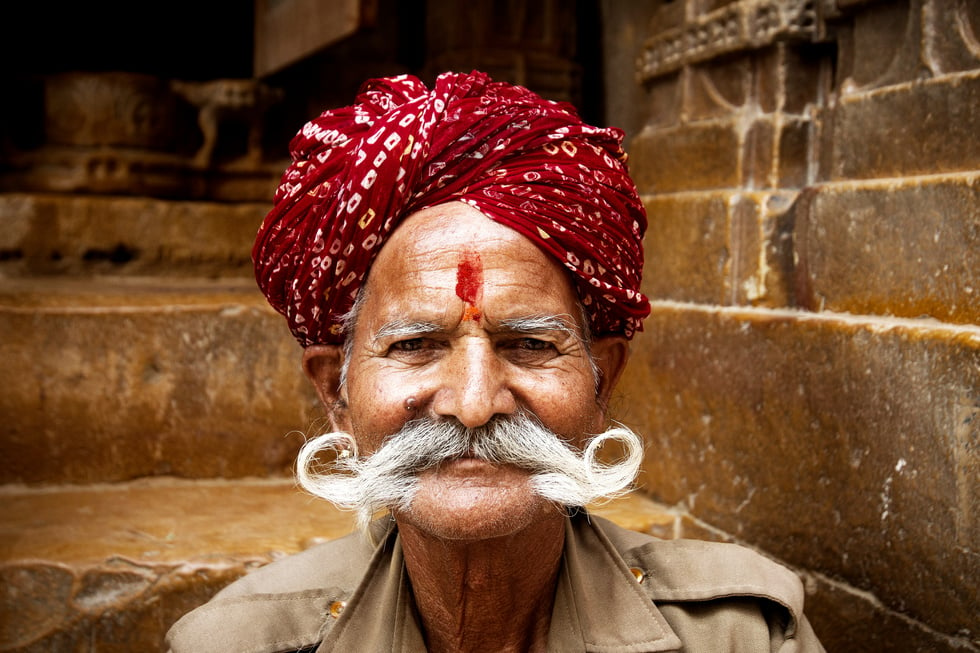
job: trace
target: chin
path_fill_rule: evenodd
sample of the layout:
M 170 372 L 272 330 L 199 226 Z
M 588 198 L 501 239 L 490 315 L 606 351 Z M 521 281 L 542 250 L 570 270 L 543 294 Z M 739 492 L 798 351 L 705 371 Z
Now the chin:
M 394 514 L 399 523 L 408 523 L 430 536 L 446 540 L 484 540 L 512 535 L 551 515 L 561 514 L 558 507 L 534 493 L 526 476 L 519 483 L 504 485 L 483 485 L 478 483 L 440 482 L 445 480 L 422 477 L 416 494 L 407 510 Z

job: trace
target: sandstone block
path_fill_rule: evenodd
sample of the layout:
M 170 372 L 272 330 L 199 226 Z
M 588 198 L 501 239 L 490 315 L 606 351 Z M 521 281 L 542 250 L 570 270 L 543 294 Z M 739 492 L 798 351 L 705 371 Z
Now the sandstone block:
M 96 274 L 131 275 L 163 274 L 169 276 L 231 276 L 252 277 L 250 254 L 256 231 L 271 205 L 255 203 L 180 202 L 138 198 L 45 195 L 43 194 L 0 194 L 0 223 L 5 227 L 0 233 L 0 275 L 45 274 L 88 275 Z
M 980 33 L 980 5 L 974 2 L 949 3 L 942 0 L 929 0 L 923 4 L 922 18 L 923 44 L 924 57 L 930 68 L 935 73 L 971 70 L 980 67 L 980 59 L 976 46 L 976 35 Z
M 688 195 L 657 195 L 644 202 L 650 223 L 644 240 L 645 256 L 643 290 L 650 298 L 709 303 L 724 303 L 730 252 L 728 245 L 728 196 L 723 193 L 701 193 Z
M 685 77 L 687 81 L 685 98 L 684 115 L 686 120 L 694 121 L 728 116 L 732 111 L 744 106 L 751 96 L 751 81 L 753 77 L 753 60 L 748 57 L 742 56 L 692 66 Z
M 920 75 L 921 24 L 919 3 L 895 2 L 863 7 L 853 7 L 848 12 L 851 24 L 851 30 L 841 30 L 839 38 L 840 44 L 838 62 L 845 92 L 872 89 L 916 79 Z
M 661 193 L 726 188 L 738 185 L 739 181 L 740 138 L 734 123 L 727 121 L 691 124 L 673 128 L 658 129 L 646 128 L 633 140 L 631 157 L 634 180 L 641 192 L 648 193 L 652 192 Z
M 680 124 L 682 117 L 682 110 L 684 95 L 682 77 L 680 73 L 657 78 L 646 85 L 645 108 L 645 114 L 639 124 L 646 125 L 648 129 L 675 127 Z M 633 148 L 634 138 L 630 148 L 630 156 L 633 157 L 635 152 Z M 634 175 L 638 172 L 631 162 L 631 170 Z
M 831 180 L 841 180 L 898 177 L 980 169 L 980 150 L 976 146 L 976 134 L 980 132 L 980 113 L 974 109 L 980 104 L 980 73 L 973 71 L 943 76 L 921 82 L 906 83 L 869 92 L 842 96 L 838 104 L 831 129 L 833 145 Z
M 821 577 L 809 576 L 807 580 L 806 608 L 808 617 L 827 651 L 845 651 L 857 653 L 955 653 L 972 650 L 980 644 L 975 633 L 956 636 L 945 636 L 932 630 L 925 625 L 911 621 L 875 601 L 840 584 Z
M 802 116 L 826 93 L 829 77 L 827 73 L 827 58 L 825 50 L 821 46 L 810 44 L 794 44 L 778 43 L 755 54 L 755 74 L 753 92 L 761 112 L 766 113 L 780 112 L 794 116 Z
M 947 635 L 976 630 L 975 591 L 980 579 L 975 543 L 980 540 L 980 458 L 976 447 L 980 410 L 980 332 L 977 328 L 777 311 L 724 309 L 655 302 L 653 315 L 634 345 L 636 352 L 624 385 L 620 417 L 647 435 L 649 450 L 643 475 L 646 490 L 666 504 L 682 506 L 697 518 L 794 564 L 816 570 L 874 594 L 889 608 L 929 624 Z
M 814 147 L 812 122 L 808 119 L 787 118 L 780 123 L 776 132 L 779 141 L 775 148 L 775 162 L 769 187 L 798 189 L 802 188 L 810 182 L 812 174 L 810 159 Z
M 773 181 L 773 172 L 777 165 L 775 158 L 774 144 L 778 138 L 776 132 L 777 128 L 772 117 L 761 117 L 752 121 L 745 134 L 741 157 L 741 163 L 745 188 L 766 188 L 771 186 Z
M 266 476 L 288 472 L 303 435 L 321 412 L 300 368 L 301 349 L 291 337 L 282 319 L 267 306 L 263 297 L 248 284 L 129 282 L 90 286 L 60 281 L 6 283 L 0 296 L 0 384 L 0 478 L 5 482 L 88 483 L 162 474 L 196 477 Z
M 757 192 L 733 193 L 718 192 L 654 196 L 645 203 L 650 222 L 645 241 L 644 292 L 651 298 L 726 305 L 743 304 L 769 306 L 786 306 L 791 301 L 792 247 L 789 211 L 794 194 Z
M 849 313 L 922 317 L 963 324 L 980 324 L 980 212 L 980 175 L 966 174 L 861 184 L 834 184 L 818 187 L 808 199 L 799 203 L 794 234 L 797 263 L 797 300 L 801 306 Z

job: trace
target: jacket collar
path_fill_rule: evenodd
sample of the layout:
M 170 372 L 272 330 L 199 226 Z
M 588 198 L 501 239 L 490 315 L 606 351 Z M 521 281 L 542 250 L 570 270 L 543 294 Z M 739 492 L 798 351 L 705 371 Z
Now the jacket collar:
M 566 538 L 563 564 L 557 587 L 548 642 L 548 651 L 607 653 L 660 652 L 680 649 L 681 642 L 639 584 L 598 524 L 584 512 L 566 521 Z M 397 535 L 393 528 L 381 541 L 360 584 L 348 601 L 343 613 L 327 634 L 318 651 L 383 650 L 404 653 L 426 651 Z

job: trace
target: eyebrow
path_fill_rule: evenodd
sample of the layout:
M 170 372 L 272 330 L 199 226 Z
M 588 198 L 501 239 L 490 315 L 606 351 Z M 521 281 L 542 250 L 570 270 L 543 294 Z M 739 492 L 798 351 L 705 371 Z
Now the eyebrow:
M 529 334 L 551 332 L 560 332 L 584 342 L 578 328 L 573 325 L 571 316 L 566 314 L 548 315 L 530 316 L 504 319 L 500 321 L 500 325 L 505 328 L 516 332 Z
M 422 334 L 440 332 L 444 328 L 435 323 L 422 321 L 411 321 L 403 319 L 396 319 L 384 324 L 373 334 L 372 341 L 376 342 L 384 338 L 401 337 L 412 336 Z
M 584 340 L 579 332 L 578 328 L 570 324 L 571 316 L 566 314 L 548 315 L 526 316 L 503 319 L 499 323 L 502 328 L 515 332 L 528 334 L 552 332 L 560 332 L 580 340 Z M 376 341 L 386 338 L 395 338 L 440 332 L 445 329 L 441 326 L 432 322 L 395 319 L 382 325 L 373 336 L 371 340 Z

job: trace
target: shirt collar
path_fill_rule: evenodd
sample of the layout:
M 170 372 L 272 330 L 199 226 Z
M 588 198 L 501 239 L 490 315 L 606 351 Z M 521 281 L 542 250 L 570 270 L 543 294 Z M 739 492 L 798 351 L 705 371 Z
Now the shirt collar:
M 585 512 L 566 521 L 566 538 L 563 562 L 556 591 L 548 642 L 548 651 L 606 653 L 629 653 L 679 650 L 681 643 L 601 529 Z M 343 613 L 330 630 L 318 651 L 379 650 L 406 653 L 426 651 L 396 531 L 392 529 L 381 541 L 359 586 L 349 599 Z
M 586 512 L 567 520 L 563 568 L 558 584 L 549 637 L 549 651 L 583 651 L 599 653 L 624 653 L 669 651 L 680 649 L 681 642 L 648 596 L 600 527 Z

